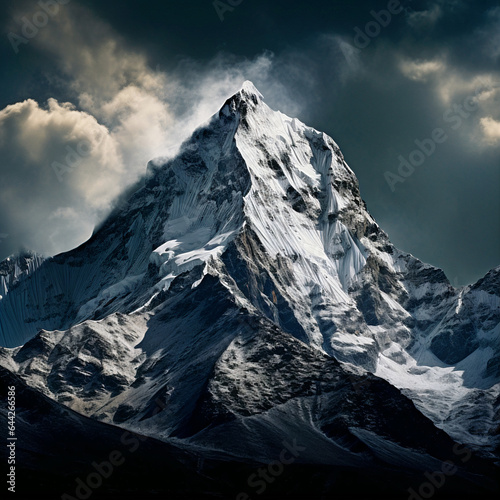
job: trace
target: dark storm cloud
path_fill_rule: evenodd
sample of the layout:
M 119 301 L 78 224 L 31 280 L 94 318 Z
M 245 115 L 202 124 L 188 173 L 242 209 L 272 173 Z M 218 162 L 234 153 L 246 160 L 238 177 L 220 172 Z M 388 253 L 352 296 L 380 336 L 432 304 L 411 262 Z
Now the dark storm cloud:
M 2 106 L 31 98 L 43 102 L 49 97 L 74 103 L 82 123 L 87 115 L 95 117 L 97 125 L 105 127 L 119 160 L 106 157 L 112 171 L 125 171 L 130 179 L 137 177 L 148 149 L 161 149 L 165 136 L 169 146 L 216 110 L 227 93 L 234 91 L 244 79 L 252 79 L 272 106 L 334 136 L 361 182 L 361 191 L 373 215 L 399 247 L 443 268 L 455 285 L 477 279 L 500 261 L 499 159 L 500 155 L 499 52 L 500 10 L 493 1 L 401 1 L 403 11 L 386 16 L 398 4 L 387 1 L 307 2 L 244 0 L 225 12 L 222 23 L 212 1 L 150 2 L 145 7 L 134 1 L 110 2 L 73 1 L 65 7 L 74 17 L 55 19 L 16 56 L 7 42 L 7 32 L 20 27 L 12 20 L 13 12 L 2 13 L 5 36 L 2 57 Z M 0 233 L 11 235 L 0 243 L 2 256 L 21 243 L 33 245 L 44 240 L 32 231 L 31 213 L 76 219 L 58 226 L 61 237 L 81 219 L 86 232 L 97 216 L 83 217 L 86 205 L 94 208 L 91 185 L 71 177 L 79 202 L 76 207 L 67 200 L 47 205 L 36 193 L 51 197 L 61 186 L 44 182 L 37 173 L 23 195 L 32 202 L 28 212 L 18 198 L 22 192 L 7 169 L 37 171 L 36 162 L 29 163 L 9 148 L 0 168 L 4 188 L 1 194 L 10 193 L 10 207 L 0 217 Z M 391 189 L 384 174 L 389 171 L 398 174 L 399 156 L 408 157 L 416 147 L 415 141 L 428 139 L 436 128 L 443 128 L 448 138 L 413 173 Z M 454 107 L 472 95 L 477 108 L 456 127 Z M 148 130 L 148 123 L 158 124 L 150 129 L 153 138 L 143 149 L 129 140 L 137 131 Z M 36 2 L 26 2 L 21 6 L 27 13 L 37 9 Z M 88 15 L 74 16 L 80 5 L 88 7 Z M 57 137 L 53 133 L 45 148 L 49 151 Z M 83 230 L 66 241 L 84 238 Z M 108 175 L 102 184 L 113 183 L 113 175 Z

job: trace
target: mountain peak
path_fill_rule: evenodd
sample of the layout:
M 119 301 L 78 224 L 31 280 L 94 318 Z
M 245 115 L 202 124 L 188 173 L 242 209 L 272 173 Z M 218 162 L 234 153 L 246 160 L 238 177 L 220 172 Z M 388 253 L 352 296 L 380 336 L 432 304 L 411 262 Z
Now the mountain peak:
M 243 84 L 239 91 L 238 91 L 228 99 L 222 109 L 229 105 L 230 109 L 235 110 L 245 115 L 248 109 L 253 109 L 263 102 L 263 96 L 258 90 L 252 82 L 247 80 Z
M 250 97 L 252 96 L 256 96 L 259 100 L 263 99 L 263 96 L 256 87 L 250 80 L 246 80 L 243 84 L 239 92 L 239 93 Z

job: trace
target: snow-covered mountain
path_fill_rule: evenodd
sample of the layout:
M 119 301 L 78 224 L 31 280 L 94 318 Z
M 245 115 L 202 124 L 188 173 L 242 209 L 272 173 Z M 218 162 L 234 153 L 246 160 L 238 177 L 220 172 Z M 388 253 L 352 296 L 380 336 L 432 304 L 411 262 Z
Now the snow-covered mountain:
M 44 260 L 34 255 L 5 261 L 0 266 L 0 363 L 38 391 L 84 415 L 164 440 L 266 462 L 279 455 L 283 435 L 300 437 L 306 445 L 300 461 L 355 468 L 404 467 L 413 470 L 433 470 L 452 453 L 454 439 L 489 457 L 498 454 L 500 409 L 500 266 L 476 284 L 458 290 L 451 286 L 443 272 L 395 248 L 367 210 L 359 192 L 358 183 L 336 143 L 329 136 L 269 108 L 249 81 L 205 125 L 194 133 L 174 160 L 149 162 L 146 178 L 83 245 L 72 251 Z

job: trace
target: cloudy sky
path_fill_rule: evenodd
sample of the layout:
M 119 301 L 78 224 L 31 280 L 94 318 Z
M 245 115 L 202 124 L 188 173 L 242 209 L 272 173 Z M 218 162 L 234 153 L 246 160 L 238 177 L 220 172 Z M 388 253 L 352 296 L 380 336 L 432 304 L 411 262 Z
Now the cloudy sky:
M 85 241 L 113 205 L 115 198 L 144 173 L 147 161 L 156 156 L 170 156 L 195 127 L 205 121 L 247 79 L 254 81 L 269 105 L 328 133 L 337 141 L 359 179 L 362 194 L 372 214 L 398 247 L 444 269 L 451 282 L 456 285 L 474 282 L 500 262 L 500 8 L 495 1 L 435 0 L 425 1 L 391 0 L 379 1 L 205 0 L 177 1 L 19 0 L 0 6 L 1 43 L 0 78 L 0 260 L 23 246 L 50 255 L 69 249 Z

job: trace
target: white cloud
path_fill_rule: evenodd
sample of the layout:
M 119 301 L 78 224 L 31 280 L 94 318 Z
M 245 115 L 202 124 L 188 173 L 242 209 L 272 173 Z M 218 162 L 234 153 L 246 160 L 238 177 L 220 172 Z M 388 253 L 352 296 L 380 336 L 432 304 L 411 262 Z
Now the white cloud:
M 404 76 L 412 80 L 426 82 L 430 76 L 433 76 L 442 72 L 446 67 L 445 63 L 439 59 L 433 60 L 418 60 L 402 59 L 399 66 Z
M 500 144 L 500 122 L 488 116 L 481 118 L 480 123 L 482 130 L 485 142 L 492 145 Z
M 0 208 L 5 219 L 9 221 L 13 235 L 24 227 L 23 241 L 40 251 L 52 253 L 61 249 L 59 245 L 54 245 L 49 236 L 55 230 L 67 232 L 65 249 L 79 243 L 89 235 L 89 225 L 104 212 L 110 208 L 113 200 L 126 185 L 124 165 L 119 150 L 119 145 L 108 129 L 89 114 L 78 110 L 68 103 L 61 104 L 53 99 L 49 100 L 46 108 L 40 107 L 38 103 L 30 99 L 7 107 L 0 111 L 0 153 L 2 157 L 2 168 L 0 172 Z M 81 214 L 78 225 L 74 220 L 51 219 L 61 209 Z
M 443 12 L 439 4 L 434 4 L 431 8 L 426 10 L 420 11 L 414 11 L 408 14 L 407 19 L 408 24 L 414 28 L 421 30 L 429 29 L 433 27 L 436 23 L 442 16 Z
M 114 196 L 118 195 L 124 183 L 120 181 L 124 173 L 124 168 L 119 151 L 119 146 L 106 127 L 98 123 L 94 117 L 87 113 L 77 110 L 69 103 L 60 104 L 55 99 L 49 99 L 46 109 L 42 108 L 32 99 L 11 105 L 0 111 L 0 147 L 3 157 L 11 162 L 10 175 L 32 172 L 48 184 L 64 180 L 77 197 L 89 204 L 92 209 L 100 210 L 109 207 Z M 66 166 L 72 172 L 58 175 L 54 163 Z
M 411 80 L 426 83 L 430 94 L 434 96 L 437 106 L 442 107 L 443 113 L 449 117 L 463 113 L 461 117 L 463 126 L 460 127 L 464 145 L 468 148 L 482 149 L 486 144 L 493 144 L 497 141 L 495 124 L 490 117 L 492 110 L 498 109 L 498 98 L 500 94 L 500 78 L 494 71 L 471 74 L 463 68 L 450 62 L 445 53 L 440 53 L 435 59 L 425 60 L 413 60 L 400 54 L 397 58 L 399 69 L 404 76 Z M 464 106 L 473 106 L 473 112 L 460 111 Z
M 400 54 L 397 59 L 399 69 L 404 76 L 410 80 L 428 83 L 444 105 L 448 106 L 461 102 L 464 98 L 472 96 L 479 102 L 487 102 L 493 105 L 493 99 L 498 93 L 500 89 L 500 81 L 498 75 L 494 72 L 485 72 L 472 75 L 459 66 L 449 63 L 445 54 L 438 55 L 435 59 L 423 60 L 413 60 Z
M 467 96 L 474 96 L 478 102 L 486 103 L 487 101 L 492 105 L 493 99 L 500 89 L 500 83 L 498 77 L 493 73 L 489 73 L 477 74 L 473 76 L 463 73 L 457 68 L 448 68 L 447 72 L 438 80 L 436 88 L 439 96 L 443 103 L 447 105 L 463 100 Z

